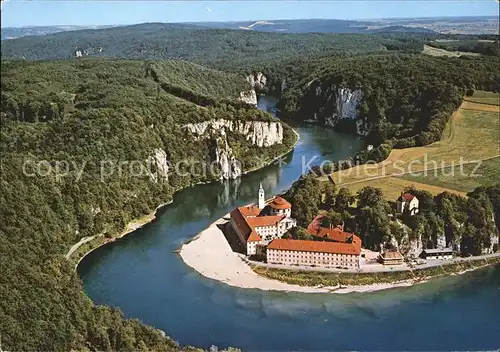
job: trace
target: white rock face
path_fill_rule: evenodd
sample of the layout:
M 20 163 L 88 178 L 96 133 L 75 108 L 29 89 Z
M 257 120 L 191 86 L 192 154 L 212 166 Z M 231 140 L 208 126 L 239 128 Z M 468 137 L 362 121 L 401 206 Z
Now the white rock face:
M 346 88 L 338 88 L 336 96 L 336 114 L 338 118 L 343 119 L 357 119 L 357 108 L 359 104 L 363 98 L 363 92 L 360 90 L 351 91 L 350 89 Z
M 284 79 L 281 84 L 281 92 L 285 91 L 288 87 L 286 81 L 286 79 Z
M 148 158 L 148 162 L 156 169 L 153 173 L 150 167 L 149 176 L 151 180 L 155 182 L 164 181 L 168 180 L 168 174 L 169 168 L 166 151 L 161 148 L 157 148 L 153 150 L 152 155 Z
M 242 135 L 253 145 L 260 147 L 269 147 L 283 142 L 283 127 L 280 122 L 252 121 L 238 121 L 219 119 L 196 123 L 182 126 L 189 131 L 196 138 L 211 138 L 215 140 L 215 148 L 213 158 L 219 164 L 221 171 L 221 179 L 235 179 L 241 175 L 243 170 L 241 164 L 234 155 L 232 150 L 228 144 L 226 136 L 228 132 Z
M 254 89 L 261 89 L 265 87 L 267 83 L 267 77 L 261 72 L 256 72 L 256 73 L 248 75 L 246 79 L 251 85 Z
M 406 234 L 401 241 L 400 247 L 399 247 L 402 254 L 409 258 L 417 258 L 421 253 L 423 249 L 421 237 L 420 235 L 417 239 L 409 239 L 409 238 L 408 234 Z
M 358 135 L 365 136 L 369 134 L 371 128 L 366 120 L 367 119 L 359 119 L 357 109 L 363 98 L 363 93 L 361 89 L 353 90 L 346 88 L 342 88 L 333 86 L 329 89 L 325 90 L 320 86 L 315 86 L 315 95 L 319 96 L 323 94 L 327 95 L 325 106 L 319 107 L 318 111 L 314 113 L 314 120 L 318 119 L 318 114 L 324 116 L 324 124 L 328 126 L 335 127 L 340 120 L 343 119 L 356 120 L 356 130 Z M 333 109 L 329 109 L 329 104 L 333 104 Z M 333 111 L 331 115 L 325 111 Z M 310 85 L 315 81 L 312 81 L 307 84 Z
M 257 106 L 258 102 L 256 93 L 254 89 L 244 92 L 240 92 L 240 100 L 248 104 L 255 106 Z
M 443 249 L 447 247 L 447 243 L 445 234 L 443 233 L 439 235 L 438 234 L 436 246 L 439 249 Z
M 493 250 L 494 250 L 494 246 L 499 244 L 499 236 L 495 235 L 497 234 L 492 234 L 490 237 L 491 244 L 490 247 L 485 250 L 485 251 L 487 254 L 494 253 Z
M 252 121 L 244 121 L 219 119 L 217 120 L 211 120 L 193 124 L 188 124 L 183 127 L 197 137 L 207 138 L 214 134 L 214 132 L 224 133 L 227 131 L 243 135 L 254 145 L 261 147 L 269 147 L 276 144 L 281 144 L 283 140 L 283 127 L 280 122 Z
M 266 86 L 267 82 L 267 77 L 261 72 L 256 72 L 258 73 L 248 75 L 246 78 L 247 82 L 251 85 L 252 89 L 248 91 L 244 92 L 240 92 L 240 100 L 250 105 L 257 106 L 258 102 L 257 97 L 256 90 L 262 90 Z
M 334 106 L 333 112 L 331 116 L 326 116 L 325 121 L 326 125 L 335 126 L 340 119 L 348 119 L 353 120 L 358 118 L 357 108 L 363 98 L 363 92 L 360 90 L 351 91 L 349 88 L 333 88 L 333 95 L 332 93 L 326 101 L 331 101 L 334 95 L 335 98 L 333 102 Z M 320 95 L 322 91 L 320 85 L 316 89 L 316 95 Z
M 226 139 L 223 135 L 222 137 L 216 139 L 215 157 L 215 161 L 220 165 L 221 171 L 220 179 L 223 180 L 231 179 L 235 179 L 240 176 L 241 176 L 242 172 L 241 164 L 235 157 L 232 150 L 229 146 Z

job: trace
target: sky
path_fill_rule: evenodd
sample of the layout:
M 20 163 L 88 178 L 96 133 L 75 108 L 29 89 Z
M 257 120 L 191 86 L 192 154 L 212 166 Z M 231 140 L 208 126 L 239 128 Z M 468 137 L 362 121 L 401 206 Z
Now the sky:
M 319 1 L 288 1 L 284 0 L 264 1 L 241 0 L 237 1 L 127 1 L 111 0 L 105 1 L 83 0 L 76 1 L 66 0 L 2 0 L 2 27 L 44 26 L 53 25 L 118 25 L 151 22 L 198 22 L 221 21 L 239 21 L 322 18 L 331 19 L 367 19 L 405 17 L 466 16 L 476 16 L 483 15 L 498 16 L 499 6 L 498 0 L 391 0 L 381 1 L 375 0 L 361 1 L 341 0 Z

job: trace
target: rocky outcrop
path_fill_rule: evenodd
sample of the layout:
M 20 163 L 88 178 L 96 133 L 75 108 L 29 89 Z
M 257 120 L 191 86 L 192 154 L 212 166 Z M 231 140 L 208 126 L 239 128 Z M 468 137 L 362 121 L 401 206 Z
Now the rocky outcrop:
M 313 117 L 312 120 L 330 127 L 334 127 L 342 120 L 348 120 L 355 121 L 357 134 L 364 136 L 368 135 L 371 129 L 366 118 L 359 118 L 358 113 L 358 107 L 363 99 L 363 93 L 361 89 L 351 90 L 353 89 L 331 86 L 325 89 L 320 85 L 316 85 L 314 80 L 306 85 L 311 88 L 310 94 L 306 99 L 308 102 L 317 101 L 317 103 L 308 104 L 315 110 L 308 112 Z
M 437 239 L 436 248 L 441 249 L 443 249 L 447 247 L 447 242 L 446 237 L 444 233 L 437 235 Z
M 335 126 L 339 120 L 344 119 L 354 120 L 358 118 L 357 108 L 363 97 L 362 91 L 358 89 L 353 91 L 348 88 L 333 88 L 333 91 L 327 96 L 326 104 L 333 104 L 333 111 L 331 115 L 325 117 L 325 124 Z M 319 85 L 316 90 L 317 95 L 321 94 L 321 88 Z
M 247 82 L 250 84 L 251 88 L 250 91 L 240 92 L 240 100 L 250 105 L 257 106 L 258 102 L 257 97 L 257 93 L 263 90 L 267 83 L 267 77 L 261 72 L 256 72 L 258 73 L 251 74 L 246 77 Z
M 154 182 L 158 182 L 167 181 L 168 179 L 169 163 L 167 159 L 167 154 L 165 150 L 161 148 L 157 148 L 153 150 L 152 155 L 148 158 L 149 170 L 149 175 L 150 179 Z
M 198 123 L 184 125 L 184 127 L 197 138 L 206 138 L 217 135 L 221 132 L 230 132 L 242 135 L 253 145 L 260 147 L 268 147 L 277 144 L 281 144 L 283 140 L 283 127 L 280 122 L 266 121 L 249 121 L 231 120 L 220 119 L 216 120 L 210 120 Z
M 246 79 L 254 89 L 259 90 L 261 90 L 266 86 L 267 82 L 267 77 L 261 72 L 256 72 L 256 73 L 248 75 Z
M 402 254 L 408 258 L 418 258 L 421 253 L 423 249 L 421 235 L 417 236 L 417 238 L 410 238 L 408 233 L 407 231 L 404 237 L 403 237 L 399 246 L 399 249 Z
M 240 176 L 243 172 L 243 168 L 239 160 L 237 160 L 232 150 L 227 141 L 227 133 L 234 133 L 244 136 L 246 140 L 254 146 L 263 147 L 269 147 L 283 142 L 283 127 L 280 122 L 268 121 L 244 121 L 219 119 L 217 120 L 211 120 L 198 123 L 188 124 L 183 126 L 195 139 L 208 138 L 213 141 L 212 158 L 219 166 L 221 172 L 220 179 L 234 179 Z
M 220 166 L 220 179 L 222 180 L 235 179 L 242 175 L 242 167 L 240 161 L 237 160 L 228 144 L 224 133 L 221 136 L 215 139 L 215 144 L 213 160 Z
M 240 92 L 240 100 L 248 104 L 255 106 L 258 104 L 257 95 L 254 89 L 251 89 L 251 90 L 244 92 Z

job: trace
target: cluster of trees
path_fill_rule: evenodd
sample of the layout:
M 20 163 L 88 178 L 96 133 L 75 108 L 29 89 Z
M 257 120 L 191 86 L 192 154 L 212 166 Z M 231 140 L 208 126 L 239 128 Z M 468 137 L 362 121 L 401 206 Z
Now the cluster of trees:
M 380 189 L 368 186 L 360 190 L 354 195 L 346 188 L 335 189 L 333 183 L 321 183 L 314 175 L 310 174 L 301 177 L 284 196 L 293 204 L 292 214 L 297 220 L 299 227 L 290 234 L 293 239 L 314 239 L 304 230 L 319 212 L 325 214 L 322 227 L 343 225 L 345 230 L 357 234 L 361 237 L 366 248 L 377 250 L 384 246 L 389 247 L 411 241 L 420 241 L 422 248 L 436 248 L 438 244 L 453 246 L 463 255 L 478 255 L 485 252 L 499 250 L 498 245 L 492 243 L 492 239 L 498 239 L 500 228 L 500 183 L 494 186 L 477 188 L 466 198 L 447 192 L 435 196 L 426 191 L 410 188 L 405 190 L 419 198 L 419 214 L 411 215 L 407 210 L 402 214 L 396 214 L 395 201 L 387 201 Z
M 177 190 L 197 182 L 215 180 L 217 175 L 205 174 L 193 175 L 190 165 L 184 165 L 186 175 L 170 172 L 167 178 L 152 180 L 147 172 L 155 172 L 155 164 L 149 170 L 147 161 L 158 147 L 166 151 L 167 160 L 174 164 L 179 161 L 211 162 L 213 144 L 210 138 L 194 139 L 181 125 L 216 118 L 251 120 L 273 120 L 272 116 L 229 99 L 237 96 L 242 86 L 248 89 L 244 80 L 220 83 L 233 77 L 186 63 L 180 68 L 174 65 L 124 60 L 86 59 L 60 62 L 2 62 L 1 150 L 2 162 L 0 201 L 1 222 L 0 227 L 0 296 L 0 332 L 3 348 L 10 350 L 176 350 L 180 347 L 156 330 L 132 320 L 125 320 L 120 313 L 109 308 L 94 306 L 84 294 L 72 263 L 63 258 L 67 250 L 82 237 L 101 233 L 111 236 L 122 230 L 128 222 L 152 211 L 160 204 L 169 201 Z M 237 158 L 241 158 L 245 167 L 255 166 L 257 158 L 274 157 L 290 148 L 294 141 L 293 132 L 285 125 L 285 143 L 271 148 L 257 148 L 244 139 L 228 134 L 227 140 Z M 210 98 L 214 103 L 204 107 L 158 88 L 158 83 L 150 74 L 154 69 L 160 82 L 169 82 Z M 174 66 L 179 68 L 180 77 L 176 77 Z M 212 87 L 207 77 L 211 77 L 216 84 Z M 47 113 L 46 107 L 51 107 L 52 113 Z

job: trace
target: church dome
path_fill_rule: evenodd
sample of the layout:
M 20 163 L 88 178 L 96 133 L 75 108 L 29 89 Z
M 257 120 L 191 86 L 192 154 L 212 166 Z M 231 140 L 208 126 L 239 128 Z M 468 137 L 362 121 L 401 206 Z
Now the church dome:
M 285 209 L 289 209 L 291 208 L 291 204 L 283 198 L 278 196 L 279 197 L 275 197 L 273 201 L 268 204 L 271 208 L 279 210 Z

